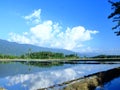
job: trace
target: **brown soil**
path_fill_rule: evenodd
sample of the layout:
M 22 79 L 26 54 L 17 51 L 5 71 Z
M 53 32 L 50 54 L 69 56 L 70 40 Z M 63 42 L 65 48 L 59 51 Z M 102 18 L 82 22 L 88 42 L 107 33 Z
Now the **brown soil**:
M 115 78 L 120 76 L 120 68 L 114 68 L 116 69 L 112 69 L 107 71 L 100 72 L 93 75 L 90 75 L 83 79 L 84 80 L 73 82 L 74 83 L 70 83 L 63 88 L 63 90 L 93 90 L 98 86 L 102 86 L 103 84 L 108 82 Z
M 94 90 L 97 86 L 101 86 L 106 83 L 110 81 L 115 78 L 120 77 L 120 66 L 119 68 L 115 68 L 107 71 L 100 72 L 93 74 L 80 78 L 66 82 L 65 82 L 61 84 L 55 85 L 47 88 L 39 89 L 40 90 L 55 90 L 56 86 L 58 87 L 57 90 Z

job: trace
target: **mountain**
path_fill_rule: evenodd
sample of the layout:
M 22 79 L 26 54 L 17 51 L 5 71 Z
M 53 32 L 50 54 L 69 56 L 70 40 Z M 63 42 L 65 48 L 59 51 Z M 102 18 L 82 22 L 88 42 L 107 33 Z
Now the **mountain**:
M 30 49 L 32 53 L 33 52 L 46 51 L 57 52 L 67 54 L 71 54 L 76 53 L 68 50 L 62 49 L 48 48 L 36 46 L 28 44 L 19 44 L 15 42 L 11 42 L 4 40 L 0 39 L 0 54 L 13 55 L 21 55 L 27 53 Z

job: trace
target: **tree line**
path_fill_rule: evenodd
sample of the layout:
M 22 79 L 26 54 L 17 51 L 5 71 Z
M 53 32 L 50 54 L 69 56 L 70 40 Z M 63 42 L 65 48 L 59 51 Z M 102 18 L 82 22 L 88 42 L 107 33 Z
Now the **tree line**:
M 76 59 L 80 57 L 76 54 L 72 54 L 66 55 L 62 53 L 52 52 L 47 51 L 43 51 L 41 52 L 29 52 L 25 54 L 18 56 L 10 55 L 6 55 L 0 54 L 0 59 Z
M 91 58 L 120 58 L 120 55 L 98 55 L 93 57 Z
M 81 57 L 80 57 L 76 54 L 70 54 L 66 55 L 62 53 L 52 52 L 51 52 L 47 51 L 49 52 L 45 51 L 46 52 L 43 51 L 41 52 L 29 52 L 25 54 L 19 56 L 9 55 L 0 54 L 0 59 L 79 59 L 83 57 Z M 98 56 L 88 57 L 84 57 L 85 58 L 120 58 L 120 55 L 96 55 Z

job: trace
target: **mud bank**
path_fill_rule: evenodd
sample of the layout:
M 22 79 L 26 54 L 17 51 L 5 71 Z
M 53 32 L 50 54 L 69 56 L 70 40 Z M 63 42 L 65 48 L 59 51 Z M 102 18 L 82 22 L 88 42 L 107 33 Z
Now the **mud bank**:
M 4 88 L 0 87 L 0 90 L 7 90 Z
M 94 75 L 90 75 L 79 81 L 80 80 L 75 81 L 71 83 L 70 83 L 63 88 L 63 90 L 94 90 L 97 86 L 101 86 L 106 83 L 110 81 L 115 78 L 120 76 L 120 67 L 118 68 L 112 69 L 110 70 L 97 73 L 93 74 Z
M 115 78 L 120 77 L 120 66 L 119 68 L 115 68 L 107 71 L 104 71 L 93 74 L 86 76 L 84 76 L 84 77 L 73 80 L 66 82 L 65 82 L 61 84 L 55 85 L 47 88 L 39 89 L 40 90 L 57 90 L 55 89 L 60 90 L 96 90 L 94 89 L 98 86 L 101 86 L 110 81 L 114 79 Z

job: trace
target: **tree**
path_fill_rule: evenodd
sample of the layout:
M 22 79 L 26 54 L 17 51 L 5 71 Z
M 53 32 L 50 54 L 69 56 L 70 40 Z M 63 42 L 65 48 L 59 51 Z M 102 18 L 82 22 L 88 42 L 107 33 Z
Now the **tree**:
M 115 32 L 118 37 L 120 34 L 120 1 L 118 1 L 114 2 L 110 0 L 107 2 L 111 3 L 112 8 L 110 8 L 114 11 L 108 16 L 109 20 L 111 18 L 113 18 L 113 22 L 117 22 L 117 25 L 112 28 L 112 30 L 119 29 L 116 31 Z

